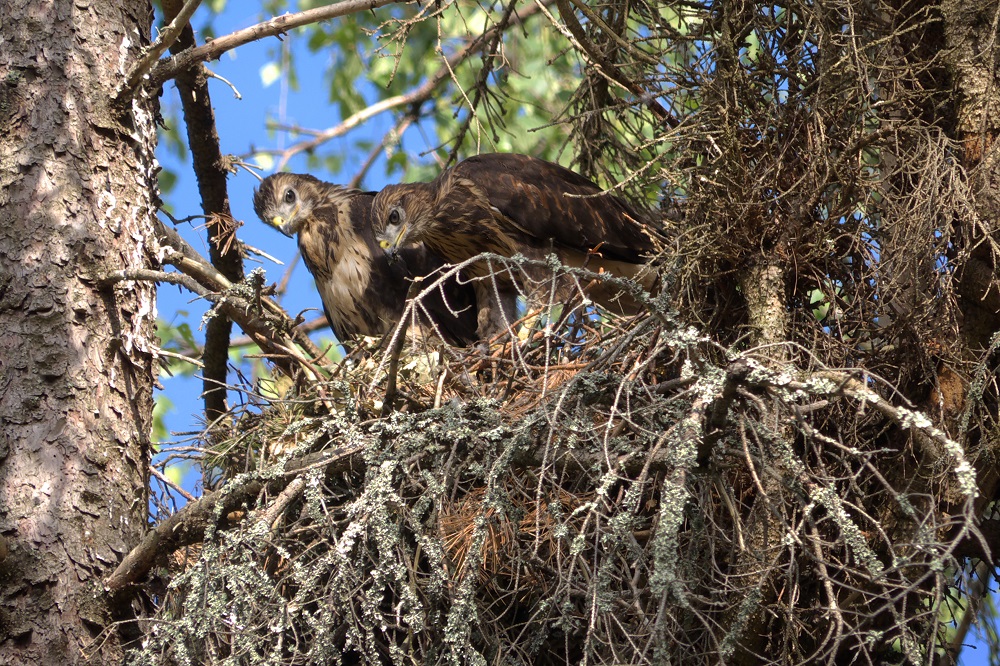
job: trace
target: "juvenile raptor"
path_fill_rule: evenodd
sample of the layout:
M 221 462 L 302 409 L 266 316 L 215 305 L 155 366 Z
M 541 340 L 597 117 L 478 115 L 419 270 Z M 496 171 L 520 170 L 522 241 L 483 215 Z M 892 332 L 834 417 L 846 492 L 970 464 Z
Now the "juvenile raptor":
M 313 276 L 324 305 L 326 316 L 338 339 L 344 341 L 359 336 L 380 336 L 392 330 L 402 315 L 409 286 L 414 278 L 431 276 L 444 262 L 421 243 L 400 252 L 399 261 L 389 261 L 374 237 L 371 214 L 373 194 L 328 183 L 306 174 L 277 173 L 266 178 L 254 193 L 254 210 L 264 223 L 297 240 L 305 265 Z M 444 282 L 441 288 L 428 295 L 417 309 L 424 327 L 433 327 L 446 342 L 457 345 L 469 345 L 476 340 L 476 316 L 475 297 L 471 287 L 452 278 Z
M 496 153 L 471 157 L 446 170 L 430 182 L 386 186 L 375 198 L 372 212 L 381 247 L 391 253 L 420 241 L 450 263 L 459 263 L 486 251 L 510 258 L 517 254 L 539 261 L 554 253 L 563 264 L 635 279 L 648 291 L 654 288 L 657 273 L 646 264 L 655 249 L 645 217 L 621 198 L 607 193 L 590 180 L 559 165 L 525 155 Z M 496 270 L 491 278 L 486 262 L 476 262 L 468 272 L 474 277 L 478 302 L 478 334 L 483 340 L 506 328 L 514 319 L 519 288 L 537 303 L 546 289 L 544 270 L 528 269 L 526 281 L 514 277 L 514 271 Z M 636 311 L 636 304 L 619 289 L 601 283 L 592 285 L 587 294 L 609 311 L 626 314 Z M 568 290 L 564 279 L 561 291 Z

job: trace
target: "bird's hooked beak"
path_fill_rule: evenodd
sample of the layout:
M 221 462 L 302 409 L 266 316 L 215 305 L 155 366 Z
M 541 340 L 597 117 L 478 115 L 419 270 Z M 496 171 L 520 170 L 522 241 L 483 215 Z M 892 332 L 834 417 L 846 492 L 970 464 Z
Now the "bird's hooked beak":
M 291 238 L 295 236 L 292 230 L 291 220 L 294 220 L 298 214 L 299 207 L 298 204 L 287 219 L 280 215 L 273 216 L 270 221 L 270 225 L 285 235 Z
M 394 261 L 398 256 L 399 248 L 406 234 L 406 222 L 396 225 L 388 225 L 385 229 L 379 236 L 379 245 Z
M 274 216 L 270 222 L 273 227 L 288 237 L 292 237 L 294 235 L 287 231 L 283 216 Z

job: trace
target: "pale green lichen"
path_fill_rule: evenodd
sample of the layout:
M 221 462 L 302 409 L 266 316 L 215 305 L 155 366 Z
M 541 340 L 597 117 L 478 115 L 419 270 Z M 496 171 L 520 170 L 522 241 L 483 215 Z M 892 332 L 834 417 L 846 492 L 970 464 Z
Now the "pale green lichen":
M 842 537 L 860 563 L 864 566 L 876 577 L 881 576 L 885 568 L 870 547 L 862 531 L 852 519 L 844 506 L 839 496 L 831 486 L 817 486 L 810 495 L 813 500 L 827 509 L 841 533 Z
M 721 642 L 719 653 L 725 660 L 732 657 L 738 645 L 744 638 L 744 634 L 747 626 L 751 620 L 759 611 L 763 596 L 759 587 L 752 587 L 740 603 L 733 622 L 727 629 Z
M 867 469 L 892 463 L 898 452 L 878 441 L 878 427 L 857 434 L 828 428 L 822 418 L 795 414 L 793 406 L 822 397 L 853 414 L 859 400 L 882 407 L 879 396 L 862 390 L 851 396 L 833 379 L 726 353 L 751 369 L 745 377 L 708 359 L 696 331 L 666 328 L 658 334 L 658 354 L 639 375 L 597 362 L 571 376 L 532 407 L 512 415 L 506 402 L 475 398 L 376 419 L 355 385 L 338 384 L 335 415 L 302 414 L 247 438 L 249 449 L 280 437 L 295 440 L 295 453 L 362 446 L 363 471 L 309 471 L 302 496 L 273 530 L 254 520 L 225 532 L 209 529 L 201 556 L 169 583 L 175 606 L 162 612 L 134 663 L 220 663 L 282 664 L 292 652 L 302 663 L 337 664 L 348 658 L 374 663 L 413 664 L 542 663 L 568 646 L 591 664 L 614 661 L 602 647 L 611 644 L 632 663 L 677 657 L 670 641 L 689 641 L 690 653 L 731 660 L 748 640 L 748 632 L 785 608 L 774 600 L 772 584 L 818 585 L 814 548 L 818 544 L 827 566 L 876 595 L 886 590 L 885 571 L 893 567 L 893 591 L 922 575 L 943 581 L 949 563 L 932 548 L 938 526 L 924 504 L 867 476 Z M 885 542 L 862 510 L 871 510 L 858 486 L 902 507 L 906 546 Z M 905 639 L 847 627 L 863 650 L 910 654 Z M 668 365 L 698 381 L 662 392 L 653 384 Z M 285 478 L 277 465 L 229 475 L 224 483 Z M 944 444 L 961 479 L 970 473 L 960 451 Z M 904 426 L 938 437 L 921 415 L 911 415 Z M 714 442 L 711 461 L 697 459 L 707 436 Z M 643 345 L 627 341 L 615 348 L 623 358 Z M 265 508 L 273 495 L 265 492 L 247 513 Z M 759 521 L 782 521 L 761 533 Z M 715 413 L 724 394 L 728 414 Z M 821 606 L 809 610 L 829 620 Z M 780 604 L 797 603 L 790 594 Z

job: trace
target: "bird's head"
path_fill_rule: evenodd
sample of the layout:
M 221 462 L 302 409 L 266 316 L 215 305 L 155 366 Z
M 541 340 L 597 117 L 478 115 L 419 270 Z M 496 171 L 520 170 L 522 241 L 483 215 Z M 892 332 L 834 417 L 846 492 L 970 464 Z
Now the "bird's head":
M 429 202 L 423 194 L 422 183 L 393 185 L 387 186 L 377 194 L 373 202 L 372 213 L 373 227 L 380 246 L 386 253 L 394 256 L 401 247 L 422 241 L 425 227 L 432 209 Z
M 299 231 L 311 213 L 314 199 L 313 192 L 319 182 L 315 177 L 302 174 L 276 173 L 266 178 L 254 193 L 254 209 L 259 218 L 266 224 L 278 230 L 287 236 L 292 237 Z

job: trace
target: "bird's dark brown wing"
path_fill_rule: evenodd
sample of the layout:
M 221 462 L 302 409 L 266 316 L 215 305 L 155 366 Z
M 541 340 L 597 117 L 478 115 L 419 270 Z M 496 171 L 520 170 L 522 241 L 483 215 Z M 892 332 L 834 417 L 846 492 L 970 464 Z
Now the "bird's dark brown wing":
M 653 250 L 653 245 L 641 228 L 645 216 L 615 195 L 592 196 L 603 192 L 597 185 L 581 175 L 553 163 L 519 154 L 493 153 L 468 158 L 454 167 L 454 176 L 469 179 L 485 192 L 491 204 L 507 217 L 521 232 L 543 242 L 550 241 L 565 247 L 585 252 L 600 245 L 600 252 L 608 258 L 631 263 L 643 263 Z

